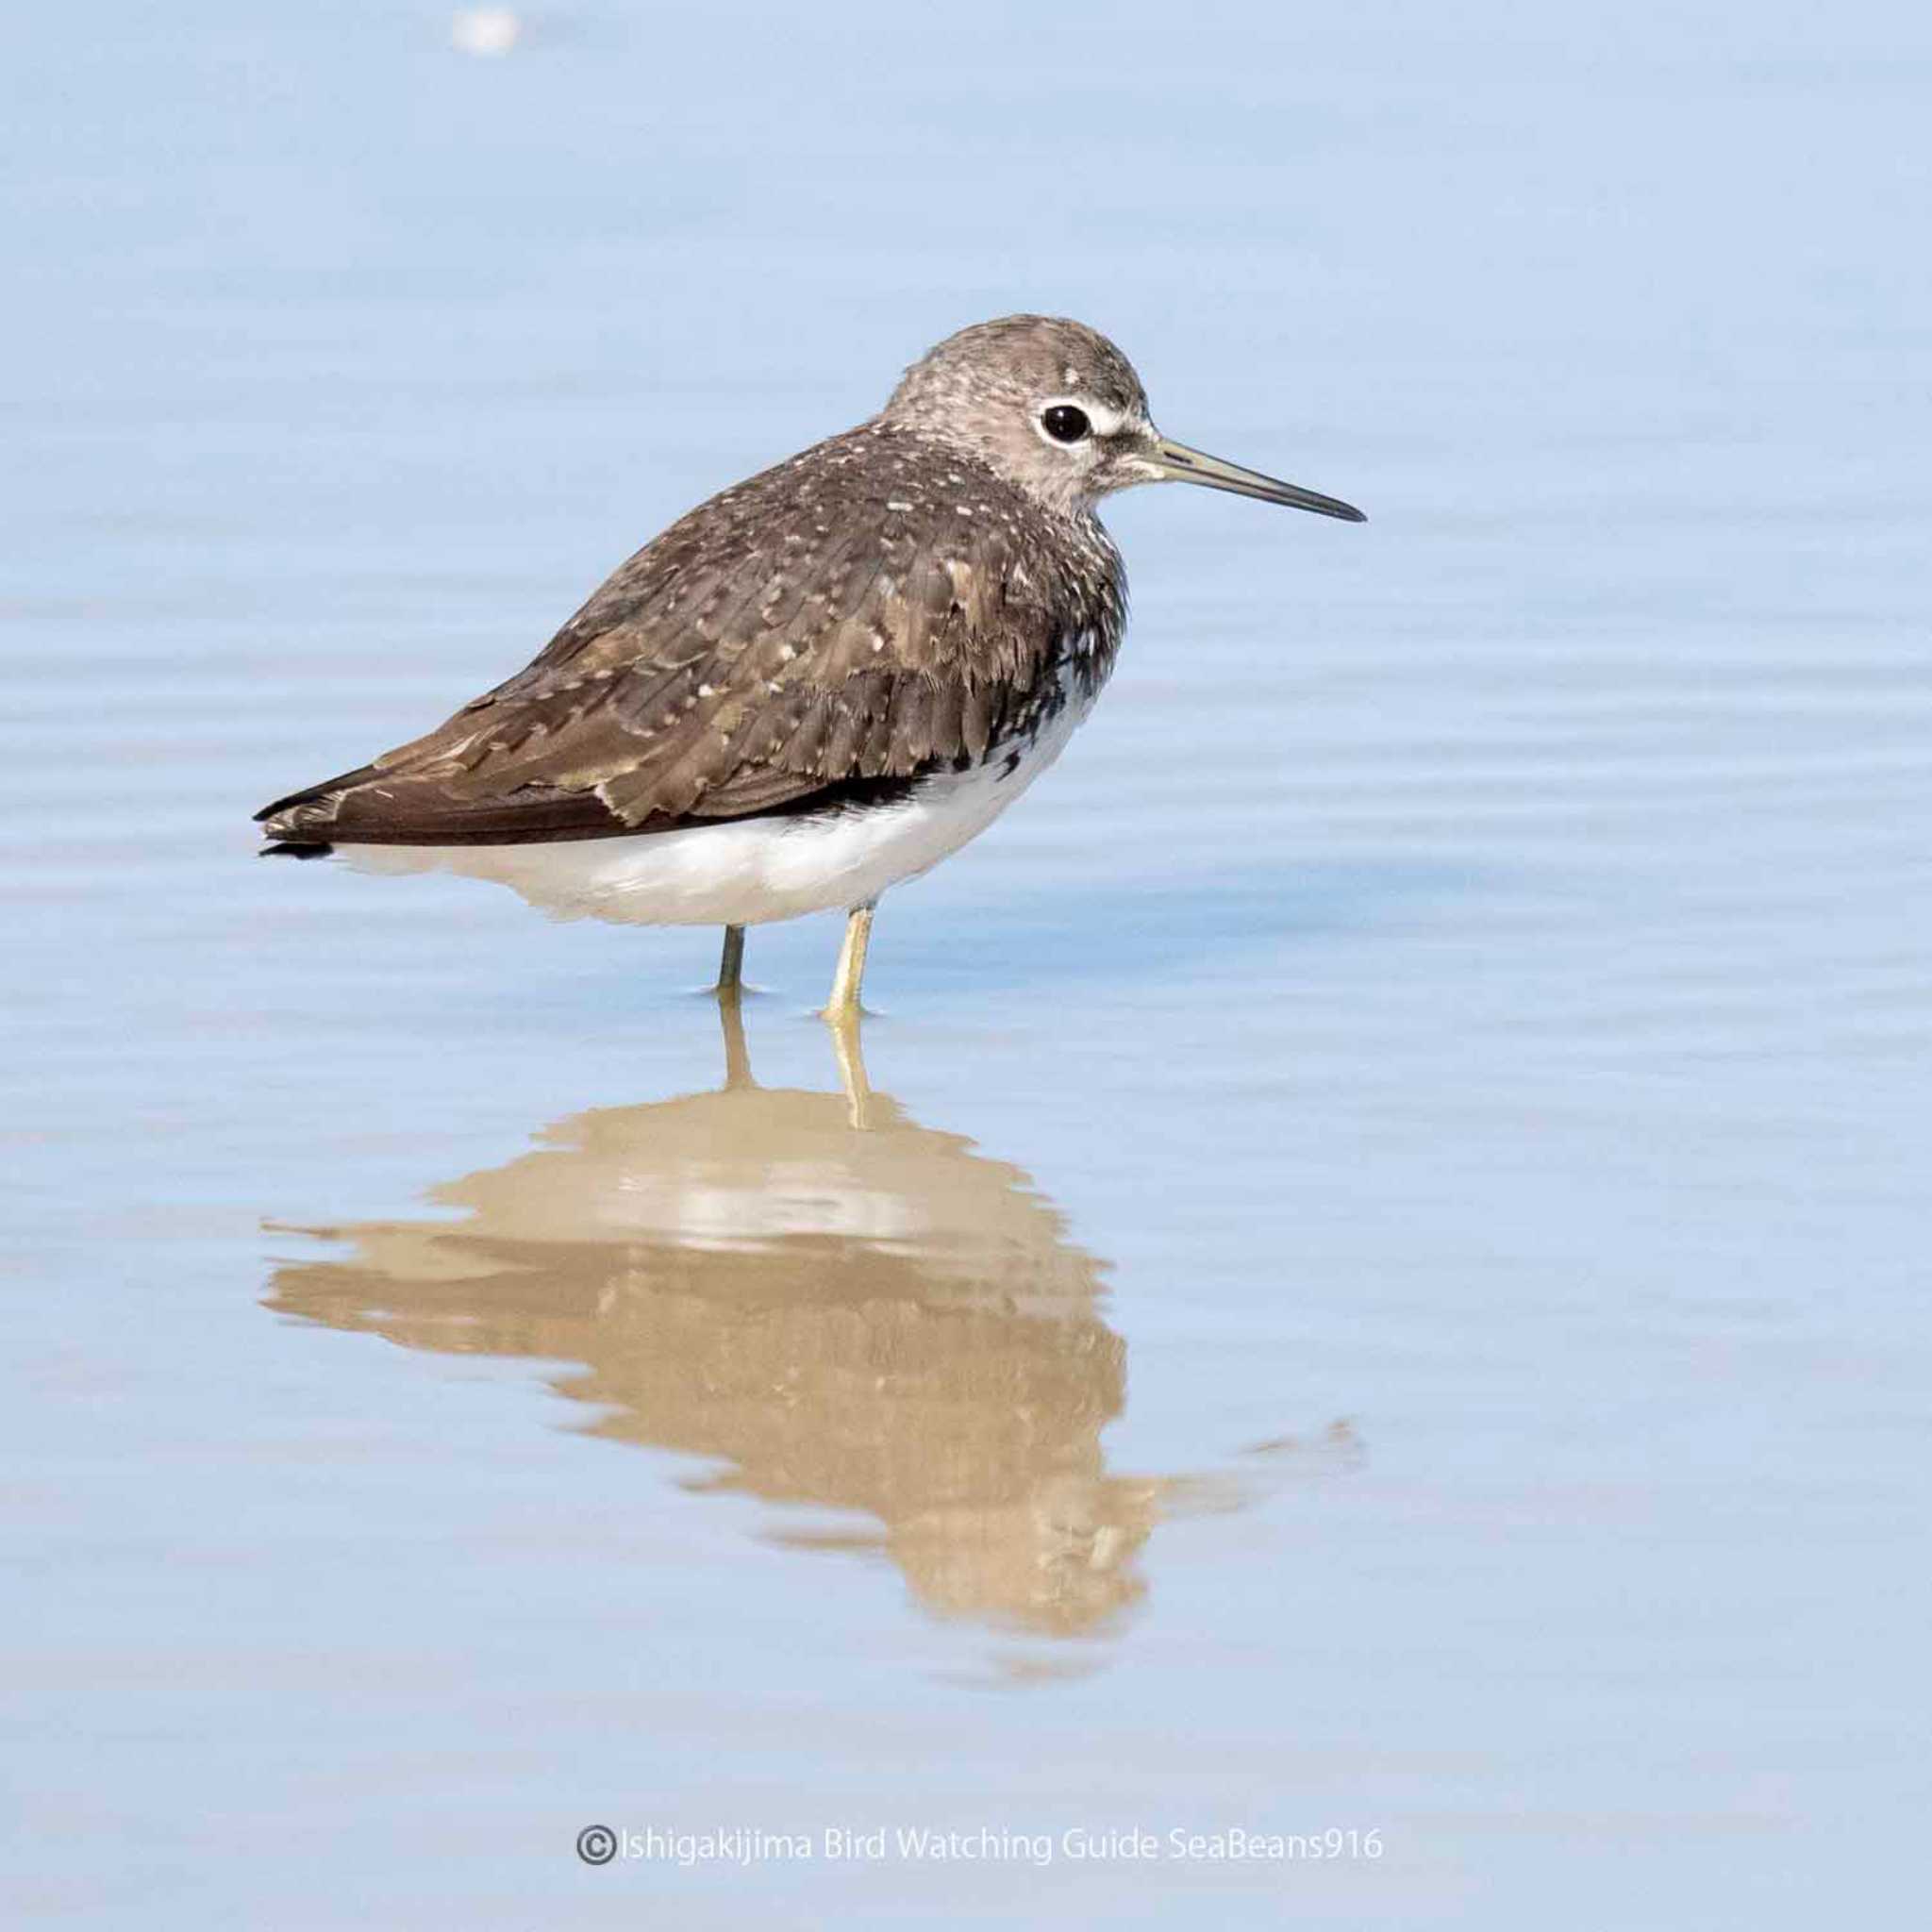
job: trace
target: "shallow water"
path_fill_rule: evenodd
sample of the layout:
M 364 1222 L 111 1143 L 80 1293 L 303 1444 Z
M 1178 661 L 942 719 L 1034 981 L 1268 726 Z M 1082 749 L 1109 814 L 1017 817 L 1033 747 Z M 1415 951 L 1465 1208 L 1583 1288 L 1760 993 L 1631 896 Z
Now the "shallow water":
M 1248 1924 L 1800 1924 L 1896 1897 L 1923 1804 L 1926 1182 L 1932 680 L 1924 565 L 1932 358 L 1924 17 L 1883 8 L 1120 10 L 1041 25 L 1028 8 L 658 19 L 591 4 L 540 16 L 503 59 L 461 55 L 439 8 L 123 9 L 10 29 L 0 665 L 7 999 L 5 1333 L 10 1915 L 86 1924 L 1002 1924 L 1040 1917 Z M 1136 625 L 1098 714 L 1016 815 L 880 913 L 858 1105 L 814 1020 L 838 935 L 824 920 L 754 933 L 741 1053 L 701 997 L 714 938 L 548 924 L 482 885 L 255 862 L 249 809 L 408 735 L 521 661 L 625 551 L 708 491 L 874 408 L 903 360 L 958 322 L 1024 305 L 1078 312 L 1123 341 L 1172 433 L 1365 505 L 1361 531 L 1188 491 L 1138 493 L 1109 514 L 1135 575 Z M 571 1844 L 593 1822 L 625 1831 L 989 1829 L 1006 1857 L 580 1865 Z M 1172 1857 L 1168 1832 L 1378 1833 L 1379 1854 L 1238 1863 Z M 1163 1856 L 1074 1857 L 1078 1834 L 1153 1833 Z

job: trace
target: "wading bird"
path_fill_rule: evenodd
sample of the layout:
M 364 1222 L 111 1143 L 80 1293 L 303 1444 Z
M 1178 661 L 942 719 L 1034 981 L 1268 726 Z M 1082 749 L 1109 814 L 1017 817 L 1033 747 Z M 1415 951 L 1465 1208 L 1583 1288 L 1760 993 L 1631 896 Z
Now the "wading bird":
M 1073 320 L 1016 315 L 958 331 L 912 365 L 877 416 L 709 499 L 622 564 L 525 669 L 466 706 L 441 725 L 355 770 L 280 798 L 258 814 L 278 855 L 342 854 L 385 870 L 449 869 L 505 881 L 548 911 L 646 924 L 722 924 L 721 993 L 739 989 L 745 926 L 838 908 L 849 913 L 827 1016 L 857 1014 L 874 907 L 884 890 L 924 872 L 986 828 L 1056 758 L 1108 680 L 1125 627 L 1124 568 L 1094 508 L 1113 491 L 1175 479 L 1359 523 L 1353 507 L 1189 449 L 1156 430 L 1139 376 L 1112 342 Z

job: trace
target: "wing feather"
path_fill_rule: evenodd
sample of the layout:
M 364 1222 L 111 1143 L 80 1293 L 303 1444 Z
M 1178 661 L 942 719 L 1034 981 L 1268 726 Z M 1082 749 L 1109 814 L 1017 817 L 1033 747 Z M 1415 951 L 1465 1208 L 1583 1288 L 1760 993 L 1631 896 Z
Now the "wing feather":
M 260 815 L 279 840 L 423 843 L 611 835 L 784 808 L 855 781 L 901 779 L 981 761 L 994 745 L 1041 716 L 1069 673 L 1104 677 L 1124 620 L 1118 557 L 1096 525 L 1057 518 L 958 452 L 869 424 L 712 499 L 620 566 L 528 666 L 430 732 L 335 780 L 282 801 Z

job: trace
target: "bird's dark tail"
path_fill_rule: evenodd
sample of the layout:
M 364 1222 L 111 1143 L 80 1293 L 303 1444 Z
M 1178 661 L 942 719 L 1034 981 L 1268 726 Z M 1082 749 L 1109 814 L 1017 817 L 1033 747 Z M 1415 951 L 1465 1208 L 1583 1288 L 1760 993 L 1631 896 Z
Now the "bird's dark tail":
M 325 857 L 328 849 L 326 831 L 334 817 L 341 793 L 376 774 L 376 766 L 367 765 L 291 793 L 262 808 L 253 815 L 256 823 L 267 824 L 267 838 L 279 841 L 265 848 L 262 856 Z

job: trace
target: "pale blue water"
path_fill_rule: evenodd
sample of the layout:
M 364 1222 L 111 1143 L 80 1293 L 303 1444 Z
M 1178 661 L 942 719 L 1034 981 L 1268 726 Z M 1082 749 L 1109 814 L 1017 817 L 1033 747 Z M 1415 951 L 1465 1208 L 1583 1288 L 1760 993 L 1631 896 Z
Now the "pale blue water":
M 10 1917 L 91 1925 L 1115 1924 L 1709 1927 L 1895 1919 L 1924 1801 L 1927 1199 L 1932 367 L 1932 26 L 1902 6 L 1518 8 L 839 9 L 558 8 L 496 61 L 455 52 L 442 7 L 22 8 L 4 29 L 0 892 L 6 912 L 5 1646 Z M 1181 490 L 1119 503 L 1137 619 L 1117 682 L 1061 767 L 991 836 L 881 912 L 866 1048 L 882 1116 L 856 1140 L 816 1024 L 835 925 L 754 934 L 751 1058 L 773 1095 L 691 1101 L 721 1080 L 709 937 L 550 926 L 487 887 L 256 863 L 248 810 L 411 733 L 521 662 L 611 564 L 707 491 L 874 408 L 903 362 L 959 323 L 1024 306 L 1081 314 L 1128 349 L 1172 434 L 1365 505 L 1360 531 Z M 712 1824 L 1381 1833 L 1379 1859 L 581 1866 L 575 1831 Z

